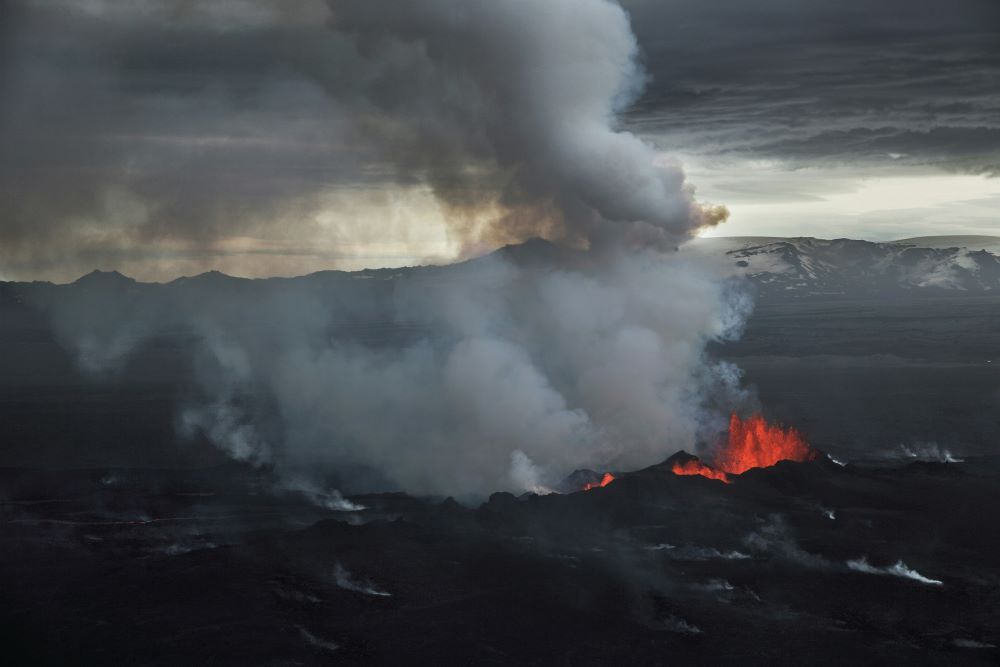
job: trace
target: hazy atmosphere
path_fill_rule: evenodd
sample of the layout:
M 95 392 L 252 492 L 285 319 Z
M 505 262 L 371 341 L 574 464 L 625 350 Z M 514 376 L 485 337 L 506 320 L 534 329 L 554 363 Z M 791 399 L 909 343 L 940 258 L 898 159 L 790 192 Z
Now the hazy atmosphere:
M 1000 4 L 993 0 L 91 0 L 0 1 L 0 641 L 7 664 L 231 665 L 998 664 L 1000 647 L 1000 485 Z
M 129 3 L 13 0 L 2 5 L 0 168 L 4 210 L 0 225 L 0 279 L 70 281 L 94 268 L 115 269 L 139 279 L 161 281 L 214 269 L 245 276 L 298 275 L 326 268 L 352 269 L 446 261 L 538 235 L 580 243 L 580 204 L 615 218 L 609 202 L 574 202 L 565 193 L 574 186 L 602 198 L 592 181 L 610 164 L 623 165 L 608 150 L 644 150 L 641 159 L 667 168 L 679 189 L 682 169 L 701 201 L 729 207 L 730 223 L 704 233 L 722 235 L 847 237 L 886 240 L 933 234 L 991 234 L 998 197 L 1000 54 L 995 28 L 1000 8 L 990 0 L 859 2 L 765 0 L 761 2 L 593 2 L 575 18 L 580 31 L 568 37 L 558 22 L 568 3 L 464 3 L 439 30 L 425 29 L 449 4 L 435 3 L 402 9 L 381 2 L 144 0 Z M 576 144 L 573 135 L 605 121 L 618 133 Z M 533 13 L 529 31 L 513 18 Z

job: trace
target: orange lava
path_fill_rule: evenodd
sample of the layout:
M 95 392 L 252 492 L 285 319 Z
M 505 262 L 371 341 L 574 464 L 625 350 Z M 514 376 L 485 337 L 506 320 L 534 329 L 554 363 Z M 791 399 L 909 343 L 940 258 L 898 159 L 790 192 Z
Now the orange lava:
M 677 475 L 700 475 L 712 479 L 718 480 L 728 484 L 729 482 L 728 476 L 725 472 L 713 469 L 695 458 L 682 463 L 678 461 L 674 463 L 671 472 Z
M 602 479 L 598 482 L 587 483 L 583 488 L 583 490 L 590 490 L 594 488 L 606 487 L 612 482 L 614 481 L 615 477 L 610 473 L 604 473 Z
M 800 433 L 793 428 L 783 428 L 778 425 L 769 425 L 761 415 L 755 415 L 744 421 L 734 414 L 731 416 L 729 437 L 726 445 L 716 456 L 713 463 L 715 468 L 733 474 L 739 474 L 753 468 L 773 466 L 780 461 L 787 460 L 799 462 L 808 461 L 816 458 L 817 452 L 809 447 Z
M 730 483 L 729 474 L 738 475 L 752 468 L 769 467 L 783 460 L 801 462 L 815 459 L 818 453 L 807 445 L 802 435 L 793 428 L 784 428 L 778 425 L 769 425 L 761 415 L 755 415 L 744 421 L 734 412 L 731 416 L 728 440 L 715 457 L 712 465 L 708 465 L 697 459 L 674 463 L 671 470 L 676 475 L 700 475 L 708 478 Z

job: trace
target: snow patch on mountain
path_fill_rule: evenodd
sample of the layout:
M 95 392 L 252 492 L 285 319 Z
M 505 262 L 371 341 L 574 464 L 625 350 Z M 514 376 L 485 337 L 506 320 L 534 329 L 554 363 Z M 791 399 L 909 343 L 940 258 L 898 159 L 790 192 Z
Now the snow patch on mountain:
M 842 239 L 826 240 L 807 237 L 778 239 L 745 237 L 730 239 L 695 239 L 681 251 L 715 257 L 730 264 L 735 274 L 745 276 L 757 284 L 763 293 L 808 294 L 826 293 L 841 294 L 876 291 L 923 290 L 982 292 L 1000 289 L 1000 257 L 988 251 L 957 247 L 924 247 L 906 242 L 883 243 L 860 240 Z

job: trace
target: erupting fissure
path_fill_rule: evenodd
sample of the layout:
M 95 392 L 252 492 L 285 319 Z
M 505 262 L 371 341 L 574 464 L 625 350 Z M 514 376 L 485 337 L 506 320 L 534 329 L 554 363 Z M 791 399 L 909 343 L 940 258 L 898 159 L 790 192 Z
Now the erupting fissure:
M 679 461 L 674 463 L 671 470 L 674 474 L 683 476 L 692 475 L 700 475 L 711 479 L 715 479 L 726 483 L 730 483 L 728 476 L 725 472 L 717 470 L 703 463 L 695 458 L 682 462 Z
M 590 490 L 594 488 L 605 487 L 614 481 L 615 477 L 610 473 L 606 471 L 600 481 L 591 482 L 584 485 L 583 490 Z
M 744 422 L 734 413 L 730 421 L 729 437 L 725 447 L 716 454 L 714 461 L 714 467 L 732 474 L 740 474 L 752 468 L 773 466 L 780 461 L 787 460 L 799 462 L 813 460 L 818 453 L 807 445 L 802 435 L 794 428 L 783 428 L 779 425 L 769 425 L 761 415 L 754 415 Z
M 728 483 L 730 474 L 737 475 L 753 468 L 768 467 L 785 460 L 801 462 L 815 459 L 818 453 L 807 445 L 802 435 L 795 429 L 768 424 L 761 415 L 754 415 L 744 421 L 735 413 L 731 415 L 728 439 L 725 444 L 716 454 L 711 466 L 696 459 L 673 463 L 672 472 L 678 475 L 698 475 Z

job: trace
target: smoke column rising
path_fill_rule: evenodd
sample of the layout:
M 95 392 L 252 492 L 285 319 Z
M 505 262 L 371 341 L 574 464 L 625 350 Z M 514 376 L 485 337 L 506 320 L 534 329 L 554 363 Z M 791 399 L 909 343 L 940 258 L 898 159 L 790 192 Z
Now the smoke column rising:
M 578 467 L 625 468 L 650 464 L 725 427 L 725 414 L 742 399 L 737 368 L 705 359 L 705 344 L 739 334 L 749 301 L 714 268 L 672 252 L 677 243 L 724 216 L 724 209 L 704 209 L 696 203 L 679 167 L 659 165 L 653 148 L 614 127 L 614 114 L 633 98 L 643 81 L 627 16 L 618 4 L 601 0 L 493 1 L 421 0 L 405 3 L 332 1 L 331 39 L 348 46 L 345 62 L 315 73 L 387 159 L 400 181 L 426 181 L 454 213 L 456 229 L 470 246 L 543 236 L 578 250 L 537 243 L 451 267 L 255 283 L 206 277 L 164 285 L 155 301 L 119 300 L 97 320 L 73 303 L 51 303 L 57 328 L 90 368 L 112 368 L 142 339 L 164 329 L 189 331 L 196 338 L 200 392 L 178 410 L 179 432 L 203 434 L 236 458 L 270 465 L 289 478 L 328 477 L 346 491 L 397 488 L 416 493 L 483 494 L 499 489 L 540 490 L 554 487 L 562 476 Z M 372 329 L 387 332 L 389 339 L 370 336 Z
M 516 241 L 537 236 L 592 244 L 611 240 L 635 245 L 673 248 L 696 229 L 725 219 L 726 210 L 697 205 L 678 165 L 657 165 L 655 150 L 630 133 L 614 129 L 614 116 L 640 93 L 645 78 L 635 59 L 638 47 L 623 8 L 606 0 L 418 0 L 401 4 L 382 0 L 330 0 L 334 35 L 352 46 L 353 67 L 317 73 L 332 96 L 356 109 L 360 126 L 379 142 L 401 178 L 424 178 L 451 210 L 468 241 Z M 484 223 L 481 214 L 484 206 L 493 210 Z

